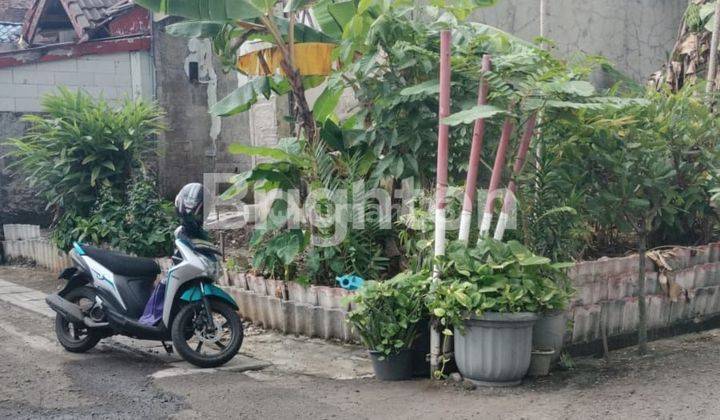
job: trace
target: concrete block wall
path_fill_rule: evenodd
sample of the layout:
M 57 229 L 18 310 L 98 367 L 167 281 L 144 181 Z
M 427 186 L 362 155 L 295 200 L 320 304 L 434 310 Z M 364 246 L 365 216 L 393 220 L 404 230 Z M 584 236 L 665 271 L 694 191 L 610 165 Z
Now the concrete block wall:
M 3 227 L 3 234 L 2 249 L 4 256 L 3 260 L 10 261 L 17 259 L 22 259 L 34 261 L 37 265 L 52 271 L 59 271 L 71 265 L 71 261 L 67 254 L 59 250 L 48 239 L 41 236 L 39 225 L 15 224 L 5 224 Z
M 248 273 L 229 273 L 223 278 L 222 287 L 237 300 L 241 315 L 246 319 L 263 328 L 277 330 L 284 333 L 338 340 L 345 342 L 359 342 L 358 337 L 345 321 L 346 315 L 351 308 L 343 299 L 351 293 L 343 289 L 324 286 L 305 286 L 295 282 L 285 282 L 278 280 L 268 279 Z
M 117 53 L 68 58 L 63 60 L 35 63 L 0 69 L 0 112 L 41 112 L 40 100 L 44 94 L 56 90 L 58 86 L 66 86 L 71 89 L 81 88 L 94 96 L 102 96 L 107 99 L 119 99 L 127 96 L 133 98 L 133 76 L 131 61 L 138 59 L 132 55 L 149 54 L 145 52 L 123 52 Z M 148 71 L 135 75 L 135 79 L 147 77 Z M 147 66 L 153 65 L 148 61 Z
M 668 53 L 672 50 L 682 17 L 688 4 L 688 0 L 607 0 L 591 2 L 583 2 L 575 0 L 553 0 L 547 2 L 544 20 L 545 30 L 544 35 L 553 41 L 553 51 L 568 58 L 579 52 L 606 56 L 620 70 L 639 82 L 646 80 L 649 75 L 658 70 L 666 63 Z M 470 20 L 491 25 L 530 41 L 540 35 L 540 2 L 536 0 L 501 1 L 494 7 L 480 9 L 471 16 Z
M 667 266 L 660 268 L 650 258 L 646 262 L 646 298 L 648 313 L 648 329 L 661 330 L 684 324 L 700 322 L 720 315 L 720 243 L 713 243 L 705 246 L 689 248 L 675 248 L 664 252 L 663 257 Z M 634 255 L 620 258 L 604 258 L 600 260 L 580 263 L 570 269 L 568 273 L 577 292 L 567 313 L 572 326 L 568 329 L 565 342 L 572 345 L 591 343 L 601 339 L 601 325 L 605 322 L 608 338 L 636 333 L 638 322 L 638 306 L 637 287 L 639 256 Z
M 59 272 L 72 265 L 72 261 L 66 252 L 59 250 L 49 239 L 42 237 L 39 225 L 17 224 L 4 224 L 2 228 L 4 240 L 0 244 L 0 250 L 5 258 L 0 258 L 0 261 L 9 261 L 20 259 L 33 261 L 38 266 L 54 272 Z M 171 258 L 158 258 L 154 260 L 160 265 L 162 272 L 160 276 L 164 276 L 171 264 Z

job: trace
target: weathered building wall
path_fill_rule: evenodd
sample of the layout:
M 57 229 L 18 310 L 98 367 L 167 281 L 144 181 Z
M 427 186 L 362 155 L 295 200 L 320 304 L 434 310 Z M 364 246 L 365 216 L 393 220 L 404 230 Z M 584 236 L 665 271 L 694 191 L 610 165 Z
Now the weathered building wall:
M 287 111 L 286 98 L 260 99 L 255 107 L 248 112 L 222 118 L 212 117 L 207 109 L 247 81 L 245 77 L 234 71 L 224 73 L 220 64 L 214 56 L 208 41 L 173 37 L 163 32 L 162 28 L 173 21 L 164 21 L 156 24 L 154 32 L 154 54 L 156 74 L 156 93 L 158 102 L 166 109 L 169 130 L 159 139 L 159 174 L 161 190 L 166 197 L 173 197 L 185 183 L 202 182 L 204 173 L 237 173 L 250 169 L 255 162 L 248 156 L 230 154 L 227 147 L 233 143 L 268 146 L 274 144 L 286 129 L 282 122 L 282 116 Z M 190 81 L 189 63 L 198 63 L 198 81 Z
M 101 96 L 110 100 L 125 98 L 152 98 L 153 72 L 149 53 L 145 51 L 135 51 L 74 57 L 55 61 L 32 63 L 10 67 L 0 68 L 0 223 L 15 223 L 32 222 L 46 224 L 49 219 L 43 204 L 28 187 L 25 179 L 21 175 L 12 176 L 8 168 L 8 159 L 3 157 L 8 151 L 6 139 L 23 135 L 27 125 L 20 121 L 22 114 L 41 112 L 41 97 L 62 85 L 72 89 L 82 89 L 94 96 Z
M 555 42 L 557 51 L 566 56 L 575 52 L 603 55 L 612 61 L 620 71 L 624 72 L 638 81 L 643 81 L 652 73 L 661 68 L 674 44 L 683 13 L 688 4 L 687 0 L 605 0 L 592 2 L 572 0 L 546 0 L 547 4 L 545 19 L 545 36 Z M 474 14 L 473 20 L 495 26 L 526 39 L 531 40 L 540 34 L 540 0 L 504 0 L 495 7 L 481 10 Z
M 74 89 L 81 88 L 95 96 L 101 95 L 107 99 L 141 96 L 149 96 L 151 92 L 152 80 L 145 80 L 151 73 L 147 68 L 149 64 L 147 52 L 124 52 L 118 53 L 73 57 L 62 60 L 28 64 L 0 69 L 0 111 L 19 112 L 41 112 L 40 98 L 46 93 L 54 91 L 61 85 Z
M 11 172 L 7 167 L 8 161 L 2 157 L 9 151 L 4 143 L 4 139 L 23 135 L 27 125 L 21 121 L 22 113 L 6 112 L 0 112 L 0 225 L 6 223 L 34 223 L 46 225 L 50 218 L 44 210 L 45 204 L 33 194 L 22 177 L 12 177 Z

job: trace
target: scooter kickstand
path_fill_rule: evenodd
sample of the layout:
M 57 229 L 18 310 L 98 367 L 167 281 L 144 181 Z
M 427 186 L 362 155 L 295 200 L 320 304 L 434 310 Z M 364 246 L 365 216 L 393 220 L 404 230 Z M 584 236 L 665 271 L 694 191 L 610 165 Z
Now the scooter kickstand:
M 172 344 L 168 344 L 164 341 L 161 341 L 162 344 L 167 354 L 172 354 L 173 352 L 173 348 Z

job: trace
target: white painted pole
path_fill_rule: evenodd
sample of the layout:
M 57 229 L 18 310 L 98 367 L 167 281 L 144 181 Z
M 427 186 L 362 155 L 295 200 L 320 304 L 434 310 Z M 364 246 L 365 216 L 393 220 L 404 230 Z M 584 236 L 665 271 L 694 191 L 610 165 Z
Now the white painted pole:
M 514 122 L 510 116 L 505 118 L 492 172 L 490 183 L 488 189 L 488 194 L 479 228 L 479 240 L 487 236 L 490 230 L 493 216 L 494 203 L 498 192 L 498 188 L 500 183 L 506 158 L 507 150 L 514 127 Z M 511 113 L 513 107 L 512 103 L 508 109 Z
M 451 34 L 450 30 L 443 30 L 440 36 L 440 83 L 438 143 L 436 196 L 434 248 L 435 256 L 445 255 L 446 220 L 445 215 L 447 180 L 448 174 L 449 126 L 442 123 L 443 119 L 449 115 L 450 107 L 450 92 L 451 70 L 450 64 L 451 48 Z M 431 331 L 430 354 L 431 376 L 437 371 L 440 363 L 441 345 L 440 327 L 434 324 Z M 433 267 L 433 281 L 439 281 L 439 268 Z
M 471 146 L 468 171 L 465 188 L 463 205 L 461 215 L 459 233 L 459 240 L 467 245 L 469 237 L 471 221 L 477 186 L 477 179 L 482 151 L 485 127 L 485 122 L 484 118 L 479 118 L 475 120 Z M 489 85 L 484 75 L 490 71 L 491 59 L 489 55 L 484 55 L 482 61 L 482 73 L 479 85 L 478 98 L 478 106 L 487 105 L 487 100 Z
M 525 130 L 520 142 L 517 156 L 513 169 L 513 177 L 509 182 L 503 204 L 494 235 L 495 240 L 502 241 L 508 222 L 511 211 L 515 204 L 515 195 L 517 188 L 515 178 L 519 177 L 525 162 L 527 153 L 529 149 L 530 143 L 533 136 L 537 120 L 537 111 L 534 111 L 526 123 Z

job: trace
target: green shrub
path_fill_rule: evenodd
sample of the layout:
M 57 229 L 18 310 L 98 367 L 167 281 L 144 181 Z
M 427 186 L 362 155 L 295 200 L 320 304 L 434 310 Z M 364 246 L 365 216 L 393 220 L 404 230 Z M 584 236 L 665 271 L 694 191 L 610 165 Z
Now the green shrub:
M 430 312 L 440 320 L 445 335 L 452 335 L 451 327 L 462 328 L 462 321 L 470 314 L 480 315 L 484 312 L 542 312 L 566 308 L 573 290 L 562 270 L 572 264 L 560 263 L 551 263 L 550 259 L 535 255 L 517 241 L 502 242 L 491 239 L 483 239 L 475 249 L 458 242 L 449 244 L 446 254 L 439 262 L 442 280 L 433 287 L 427 298 L 427 304 Z
M 350 301 L 356 303 L 356 308 L 348 314 L 348 322 L 359 334 L 363 343 L 369 350 L 381 353 L 383 357 L 390 356 L 410 347 L 417 336 L 419 327 L 419 321 L 427 315 L 423 299 L 429 287 L 430 272 L 424 271 L 418 273 L 404 272 L 397 275 L 391 279 L 383 282 L 370 281 L 365 283 L 356 294 L 351 297 Z
M 108 188 L 121 192 L 125 190 L 134 172 L 143 169 L 143 157 L 153 146 L 151 139 L 164 129 L 161 120 L 163 113 L 157 105 L 140 101 L 125 100 L 116 107 L 102 99 L 95 99 L 81 90 L 74 92 L 60 87 L 58 93 L 45 96 L 42 101 L 42 114 L 31 114 L 23 116 L 23 121 L 29 123 L 29 128 L 24 136 L 9 140 L 10 151 L 8 155 L 14 160 L 11 168 L 27 179 L 30 187 L 37 191 L 58 216 L 64 211 L 79 215 L 86 216 L 96 201 L 101 187 Z
M 173 243 L 173 231 L 177 223 L 174 216 L 172 203 L 160 199 L 153 184 L 149 180 L 137 179 L 130 185 L 126 199 L 118 197 L 110 188 L 103 188 L 89 215 L 83 216 L 69 211 L 63 215 L 53 231 L 52 238 L 60 249 L 70 249 L 73 241 L 88 242 L 97 245 L 106 245 L 122 251 L 141 256 L 153 257 L 170 255 Z
M 667 245 L 697 245 L 712 241 L 718 226 L 718 213 L 712 203 L 713 188 L 719 185 L 716 168 L 720 167 L 720 121 L 706 103 L 705 96 L 698 87 L 688 85 L 678 93 L 664 92 L 647 92 L 648 105 L 616 110 L 584 110 L 545 122 L 542 133 L 542 155 L 539 161 L 529 163 L 519 191 L 519 218 L 521 229 L 512 234 L 536 252 L 556 259 L 585 258 L 623 254 L 636 246 L 636 234 L 628 223 L 637 223 L 647 204 L 657 205 L 646 192 L 650 189 L 663 193 L 665 201 L 646 230 L 649 248 Z

